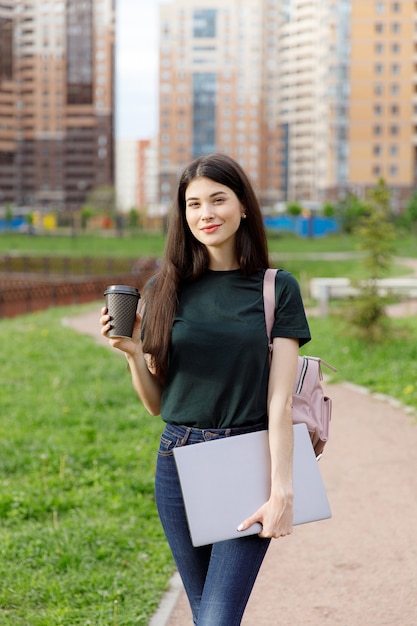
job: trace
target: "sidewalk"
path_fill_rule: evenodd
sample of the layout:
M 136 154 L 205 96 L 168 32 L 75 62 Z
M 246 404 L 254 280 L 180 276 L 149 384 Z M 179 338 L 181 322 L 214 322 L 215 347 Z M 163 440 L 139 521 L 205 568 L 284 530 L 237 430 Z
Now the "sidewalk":
M 290 537 L 273 541 L 260 573 L 241 626 L 321 626 L 325 623 L 332 626 L 417 626 L 417 418 L 385 400 L 369 395 L 359 388 L 347 385 L 329 385 L 327 390 L 333 401 L 333 418 L 330 441 L 320 465 L 333 513 L 333 519 L 297 527 Z M 166 597 L 159 611 L 151 622 L 152 626 L 192 626 L 191 616 L 184 596 L 175 577 L 174 589 Z M 67 319 L 65 323 L 80 332 L 92 334 L 104 345 L 109 345 L 98 333 L 99 310 L 79 317 Z

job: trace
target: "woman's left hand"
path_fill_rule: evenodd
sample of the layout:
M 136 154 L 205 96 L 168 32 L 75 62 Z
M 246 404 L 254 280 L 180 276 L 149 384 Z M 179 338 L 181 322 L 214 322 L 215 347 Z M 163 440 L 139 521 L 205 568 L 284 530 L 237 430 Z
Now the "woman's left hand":
M 286 536 L 292 533 L 293 529 L 293 494 L 289 494 L 281 497 L 271 495 L 270 499 L 263 505 L 250 517 L 243 521 L 238 528 L 239 532 L 245 530 L 257 522 L 262 525 L 262 530 L 258 535 L 263 538 L 277 538 Z

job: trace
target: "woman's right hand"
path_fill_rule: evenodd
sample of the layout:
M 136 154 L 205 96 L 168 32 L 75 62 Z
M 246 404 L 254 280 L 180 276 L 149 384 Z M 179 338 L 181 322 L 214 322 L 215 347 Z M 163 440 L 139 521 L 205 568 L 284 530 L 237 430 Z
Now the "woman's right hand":
M 141 329 L 140 329 L 142 317 L 140 313 L 137 313 L 132 336 L 132 339 L 124 338 L 117 338 L 107 337 L 108 332 L 111 328 L 111 319 L 105 306 L 101 310 L 100 325 L 101 323 L 101 334 L 108 338 L 109 342 L 111 346 L 133 356 L 137 353 L 138 349 L 141 345 Z

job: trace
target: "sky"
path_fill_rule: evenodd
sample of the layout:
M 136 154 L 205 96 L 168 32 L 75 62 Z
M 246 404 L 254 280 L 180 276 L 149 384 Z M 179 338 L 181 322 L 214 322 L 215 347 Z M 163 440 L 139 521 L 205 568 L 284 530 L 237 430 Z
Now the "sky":
M 116 137 L 122 139 L 146 139 L 156 134 L 158 121 L 158 12 L 160 4 L 170 0 L 116 0 Z

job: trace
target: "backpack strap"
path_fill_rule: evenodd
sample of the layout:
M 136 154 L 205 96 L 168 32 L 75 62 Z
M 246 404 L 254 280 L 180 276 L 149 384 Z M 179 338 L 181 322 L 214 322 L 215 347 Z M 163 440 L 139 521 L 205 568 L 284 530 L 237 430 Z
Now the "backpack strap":
M 277 272 L 277 269 L 268 268 L 265 272 L 263 284 L 263 290 L 264 308 L 266 327 L 268 339 L 269 351 L 272 352 L 272 342 L 271 333 L 275 315 L 275 280 Z
M 275 279 L 278 270 L 269 268 L 265 272 L 263 286 L 264 309 L 266 326 L 270 358 L 272 357 L 272 341 L 271 334 L 275 316 Z M 318 357 L 305 357 L 307 359 L 318 361 L 320 372 L 320 377 L 322 380 L 322 374 L 320 366 L 322 364 L 336 373 L 337 369 L 329 363 Z

